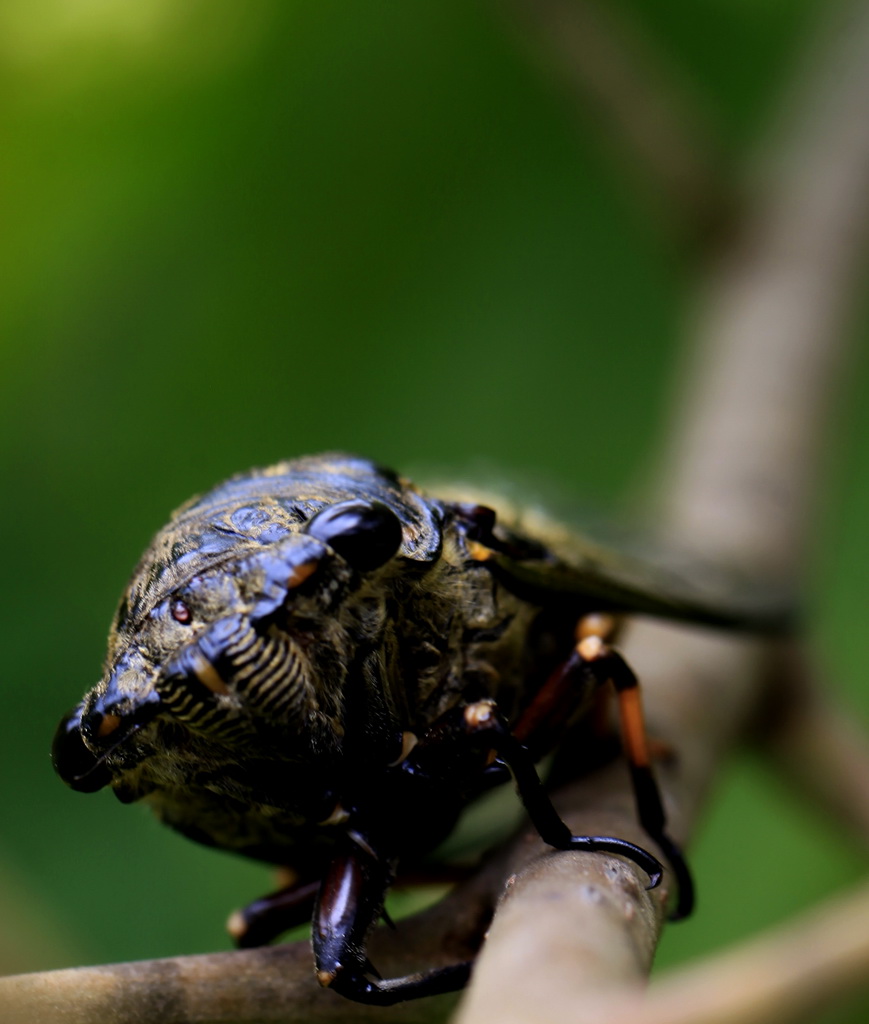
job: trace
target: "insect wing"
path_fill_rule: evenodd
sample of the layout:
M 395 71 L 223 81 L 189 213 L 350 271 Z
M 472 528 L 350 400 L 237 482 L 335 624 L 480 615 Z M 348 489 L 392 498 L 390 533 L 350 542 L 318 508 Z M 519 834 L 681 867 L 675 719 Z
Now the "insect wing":
M 493 547 L 486 556 L 487 565 L 503 584 L 540 605 L 573 598 L 588 611 L 635 613 L 744 631 L 776 634 L 791 631 L 797 617 L 793 591 L 773 585 L 769 580 L 748 577 L 717 563 L 625 533 L 612 542 L 604 542 L 579 529 L 559 523 L 542 512 L 498 503 L 498 525 L 491 534 Z

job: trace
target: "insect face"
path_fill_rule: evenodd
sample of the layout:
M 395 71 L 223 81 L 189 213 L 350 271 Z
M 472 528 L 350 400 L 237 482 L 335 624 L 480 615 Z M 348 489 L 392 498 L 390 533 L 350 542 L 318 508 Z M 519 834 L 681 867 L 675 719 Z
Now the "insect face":
M 103 679 L 59 725 L 52 749 L 57 774 L 74 789 L 90 792 L 111 784 L 121 800 L 137 799 L 153 790 L 195 786 L 204 775 L 232 765 L 236 775 L 252 748 L 277 759 L 304 760 L 335 731 L 323 710 L 325 685 L 317 656 L 334 648 L 334 643 L 322 644 L 323 629 L 338 633 L 339 608 L 362 584 L 362 577 L 392 559 L 402 538 L 398 518 L 383 505 L 349 502 L 329 507 L 298 530 L 233 559 L 190 559 L 200 571 L 189 577 L 176 565 L 147 568 L 147 580 L 159 579 L 142 593 L 140 571 L 125 596 L 110 647 L 110 665 Z

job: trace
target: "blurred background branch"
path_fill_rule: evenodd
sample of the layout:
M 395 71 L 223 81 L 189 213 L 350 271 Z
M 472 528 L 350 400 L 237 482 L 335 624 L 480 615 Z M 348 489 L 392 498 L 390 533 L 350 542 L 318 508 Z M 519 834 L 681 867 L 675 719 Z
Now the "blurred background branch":
M 613 153 L 617 170 L 655 206 L 662 221 L 696 251 L 708 248 L 737 212 L 737 185 L 728 159 L 697 94 L 628 14 L 613 5 L 588 0 L 495 0 L 494 8 L 507 15 L 518 45 L 532 55 L 542 76 L 558 82 L 582 130 L 591 125 Z

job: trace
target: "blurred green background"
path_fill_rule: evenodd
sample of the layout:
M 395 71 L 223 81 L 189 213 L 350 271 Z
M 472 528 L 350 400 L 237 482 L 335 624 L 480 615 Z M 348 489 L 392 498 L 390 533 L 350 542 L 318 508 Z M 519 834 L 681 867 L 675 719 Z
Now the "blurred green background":
M 302 453 L 340 446 L 412 472 L 421 467 L 462 474 L 483 463 L 511 478 L 543 476 L 585 501 L 617 503 L 641 476 L 662 420 L 685 307 L 697 274 L 660 218 L 650 215 L 590 123 L 579 129 L 566 101 L 525 50 L 499 4 L 453 0 L 398 2 L 173 0 L 5 0 L 0 12 L 0 204 L 0 418 L 3 666 L 0 741 L 3 824 L 0 838 L 0 970 L 27 970 L 227 948 L 222 925 L 228 911 L 271 887 L 267 870 L 194 845 L 158 827 L 143 809 L 69 792 L 53 777 L 47 751 L 57 719 L 97 678 L 113 606 L 142 548 L 176 505 L 233 472 Z M 861 877 L 865 867 L 855 852 L 750 758 L 735 761 L 697 843 L 695 861 L 702 901 L 697 918 L 669 931 L 660 955 L 664 964 L 738 940 Z M 698 93 L 728 152 L 738 156 L 757 141 L 819 8 L 819 3 L 627 0 L 621 10 L 634 15 L 680 79 Z M 814 571 L 817 642 L 862 716 L 869 717 L 866 634 L 869 478 L 866 365 L 855 367 L 827 458 L 829 468 Z

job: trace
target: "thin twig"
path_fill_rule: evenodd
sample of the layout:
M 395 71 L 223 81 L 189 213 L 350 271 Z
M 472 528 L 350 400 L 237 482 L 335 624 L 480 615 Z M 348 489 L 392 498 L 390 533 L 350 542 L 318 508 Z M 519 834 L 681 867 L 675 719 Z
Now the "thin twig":
M 573 110 L 586 125 L 591 121 L 616 152 L 618 169 L 661 207 L 670 226 L 689 239 L 709 241 L 727 223 L 736 206 L 726 162 L 712 130 L 688 84 L 679 80 L 663 54 L 656 53 L 654 44 L 626 14 L 593 0 L 497 0 L 497 10 L 508 12 L 523 48 L 533 53 L 545 77 L 555 77 L 570 100 Z

